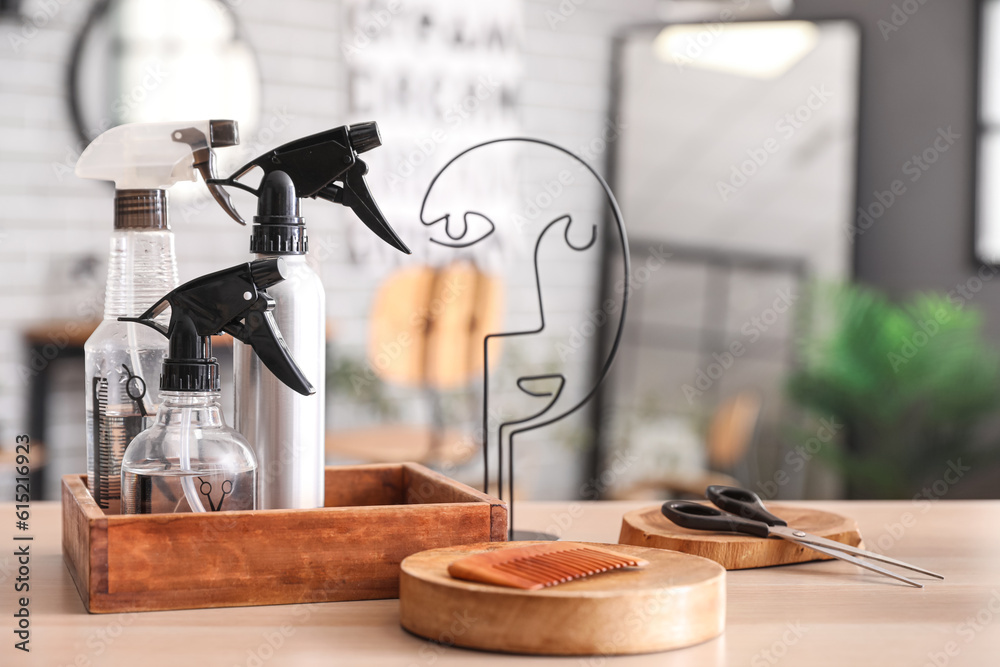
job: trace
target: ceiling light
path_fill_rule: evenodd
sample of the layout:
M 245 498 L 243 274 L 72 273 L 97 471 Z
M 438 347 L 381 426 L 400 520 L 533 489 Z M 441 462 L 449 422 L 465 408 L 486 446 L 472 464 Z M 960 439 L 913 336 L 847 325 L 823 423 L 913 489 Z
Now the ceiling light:
M 806 21 L 770 21 L 739 23 L 713 23 L 674 25 L 665 28 L 655 37 L 654 48 L 658 57 L 683 69 L 689 67 L 724 72 L 749 77 L 766 79 L 781 76 L 815 48 L 818 38 L 818 28 L 814 23 Z

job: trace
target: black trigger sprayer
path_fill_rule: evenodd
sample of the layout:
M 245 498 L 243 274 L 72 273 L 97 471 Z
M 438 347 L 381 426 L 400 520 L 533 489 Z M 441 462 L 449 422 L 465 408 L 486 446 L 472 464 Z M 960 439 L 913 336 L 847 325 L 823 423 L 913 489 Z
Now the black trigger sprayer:
M 208 179 L 208 184 L 238 187 L 260 198 L 269 175 L 275 172 L 284 172 L 290 178 L 296 197 L 318 198 L 349 207 L 368 228 L 386 243 L 408 255 L 410 251 L 386 220 L 369 189 L 365 178 L 369 166 L 357 155 L 381 146 L 381 137 L 376 122 L 364 122 L 346 126 L 342 126 L 292 141 L 261 155 L 242 166 L 226 179 Z M 258 167 L 263 173 L 261 187 L 255 189 L 237 180 Z M 230 207 L 223 205 L 224 210 L 239 223 L 245 224 L 241 217 Z M 282 210 L 263 210 L 258 207 L 258 216 L 281 215 Z M 266 227 L 274 222 L 255 219 L 255 223 Z
M 288 389 L 267 363 L 241 342 L 235 343 L 235 424 L 254 449 L 261 469 L 259 508 L 264 509 L 304 509 L 322 507 L 324 500 L 326 318 L 324 286 L 307 258 L 308 238 L 299 203 L 301 198 L 315 198 L 347 206 L 377 236 L 397 250 L 409 254 L 409 249 L 387 222 L 364 180 L 369 168 L 359 155 L 382 145 L 377 123 L 365 122 L 331 129 L 286 143 L 251 160 L 225 179 L 209 179 L 209 185 L 238 187 L 258 197 L 249 250 L 257 258 L 284 258 L 291 278 L 271 291 L 277 306 L 274 315 L 306 377 L 317 386 L 316 394 L 304 397 Z M 237 180 L 258 168 L 263 172 L 260 184 L 256 189 Z M 231 209 L 225 210 L 241 224 L 243 219 Z
M 160 378 L 161 403 L 155 424 L 135 437 L 127 449 L 122 464 L 122 504 L 124 513 L 147 513 L 256 508 L 257 462 L 252 450 L 241 433 L 225 425 L 219 403 L 219 365 L 212 353 L 211 336 L 226 332 L 255 350 L 261 361 L 277 379 L 302 396 L 314 395 L 315 389 L 293 360 L 273 316 L 274 300 L 264 291 L 288 277 L 284 260 L 275 257 L 246 263 L 194 279 L 171 291 L 138 317 L 118 318 L 150 327 L 170 339 Z M 170 317 L 167 327 L 154 320 L 169 307 Z

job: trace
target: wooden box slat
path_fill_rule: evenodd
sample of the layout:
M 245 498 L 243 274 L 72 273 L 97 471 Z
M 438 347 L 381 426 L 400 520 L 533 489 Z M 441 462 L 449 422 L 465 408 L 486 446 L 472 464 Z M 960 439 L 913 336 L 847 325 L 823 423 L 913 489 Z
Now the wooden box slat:
M 88 492 L 85 474 L 63 477 L 63 555 L 88 611 L 98 613 L 390 598 L 398 596 L 399 564 L 408 555 L 431 548 L 506 539 L 507 511 L 504 503 L 415 463 L 330 467 L 326 471 L 326 507 L 319 509 L 166 514 L 137 516 L 105 515 Z
M 351 475 L 341 475 L 338 468 L 328 468 L 326 473 L 324 507 L 343 507 L 389 505 L 403 504 L 403 466 L 379 465 L 377 466 L 351 466 Z

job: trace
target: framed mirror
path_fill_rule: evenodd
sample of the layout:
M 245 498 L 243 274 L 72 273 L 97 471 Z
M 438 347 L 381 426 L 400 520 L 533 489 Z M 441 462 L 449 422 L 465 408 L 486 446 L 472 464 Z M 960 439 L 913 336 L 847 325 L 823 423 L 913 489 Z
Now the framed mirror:
M 231 8 L 219 0 L 98 0 L 74 43 L 69 71 L 69 106 L 77 132 L 85 144 L 110 127 L 133 122 L 152 122 L 179 119 L 226 118 L 239 120 L 242 133 L 251 132 L 259 119 L 261 87 L 258 63 Z
M 796 363 L 797 309 L 808 281 L 839 282 L 852 277 L 856 200 L 860 29 L 851 21 L 770 20 L 727 23 L 648 24 L 624 32 L 615 51 L 618 86 L 612 118 L 620 129 L 610 157 L 612 182 L 627 224 L 633 257 L 632 304 L 621 352 L 602 398 L 597 424 L 600 445 L 595 470 L 625 455 L 645 461 L 615 481 L 620 489 L 643 477 L 719 469 L 711 432 L 722 410 L 737 409 L 752 416 L 741 429 L 742 452 L 724 451 L 726 473 L 757 479 L 753 465 L 765 468 L 780 456 L 780 433 L 789 419 L 783 382 Z M 609 259 L 605 269 L 605 291 L 614 290 L 615 263 Z M 748 455 L 754 435 L 773 451 Z
M 1000 265 L 1000 187 L 996 186 L 1000 178 L 1000 2 L 996 0 L 983 0 L 979 6 L 979 96 L 977 108 L 977 131 L 976 184 L 974 238 L 974 259 L 978 262 L 994 266 Z

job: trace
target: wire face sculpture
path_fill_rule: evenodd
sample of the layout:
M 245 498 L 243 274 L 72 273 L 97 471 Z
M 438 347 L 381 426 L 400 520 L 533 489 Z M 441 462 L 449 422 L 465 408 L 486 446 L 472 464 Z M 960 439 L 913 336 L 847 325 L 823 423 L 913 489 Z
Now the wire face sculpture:
M 506 420 L 497 425 L 498 497 L 505 500 L 504 455 L 505 437 L 507 446 L 507 470 L 506 483 L 509 501 L 509 539 L 514 540 L 514 442 L 517 435 L 550 425 L 578 411 L 593 396 L 606 376 L 617 353 L 623 331 L 629 296 L 630 258 L 626 232 L 621 212 L 610 188 L 603 178 L 580 157 L 559 145 L 540 139 L 511 137 L 482 142 L 459 153 L 446 163 L 432 179 L 424 195 L 420 212 L 420 222 L 427 227 L 443 224 L 445 239 L 430 238 L 432 243 L 455 249 L 471 248 L 492 236 L 497 229 L 495 222 L 484 213 L 468 210 L 462 214 L 460 224 L 448 212 L 429 221 L 425 217 L 429 198 L 440 177 L 464 156 L 488 146 L 510 142 L 533 144 L 560 152 L 580 164 L 600 186 L 612 213 L 622 253 L 622 298 L 614 336 L 598 373 L 576 391 L 568 393 L 566 375 L 561 372 L 521 375 L 515 380 L 516 388 L 528 396 L 548 400 L 533 413 Z M 561 228 L 563 240 L 568 248 L 579 253 L 595 247 L 598 239 L 597 224 L 590 224 L 589 241 L 574 244 L 570 239 L 570 231 L 574 224 L 573 215 L 565 213 L 556 216 L 545 225 L 535 241 L 533 259 L 534 276 L 540 325 L 529 329 L 491 333 L 485 336 L 483 343 L 483 429 L 484 491 L 488 493 L 490 478 L 489 428 L 490 382 L 489 347 L 492 339 L 522 338 L 540 335 L 546 328 L 546 314 L 543 296 L 540 253 L 543 243 Z M 536 539 L 557 539 L 537 533 L 530 536 Z

